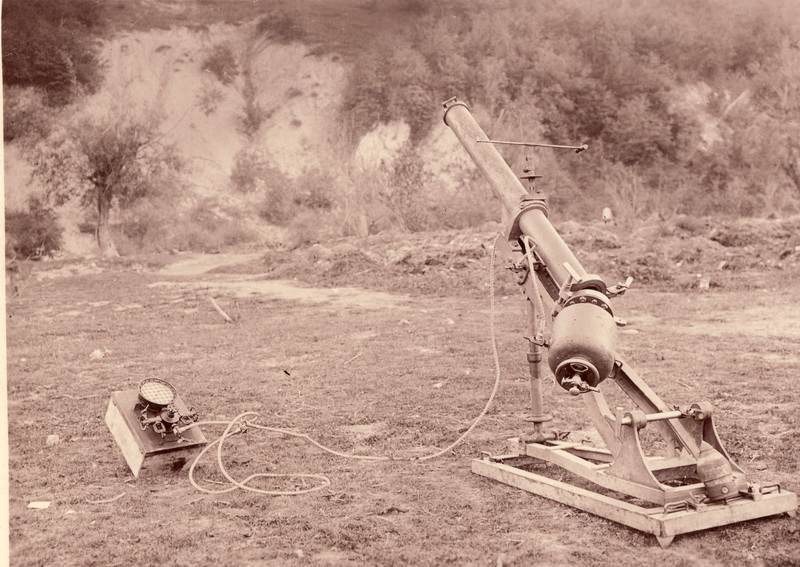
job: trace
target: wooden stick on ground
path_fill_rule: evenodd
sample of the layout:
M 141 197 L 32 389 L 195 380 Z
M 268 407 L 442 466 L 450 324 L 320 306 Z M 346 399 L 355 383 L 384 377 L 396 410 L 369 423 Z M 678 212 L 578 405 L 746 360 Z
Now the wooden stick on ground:
M 229 323 L 233 323 L 234 321 L 217 303 L 212 296 L 208 298 L 212 305 L 223 318 Z

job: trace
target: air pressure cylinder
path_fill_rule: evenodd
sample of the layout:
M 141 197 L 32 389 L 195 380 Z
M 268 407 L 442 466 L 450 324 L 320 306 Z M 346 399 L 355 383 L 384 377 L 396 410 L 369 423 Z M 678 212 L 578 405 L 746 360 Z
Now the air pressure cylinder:
M 560 386 L 576 394 L 584 390 L 582 384 L 594 387 L 612 374 L 614 368 L 617 333 L 617 327 L 607 297 L 602 293 L 589 289 L 576 292 L 568 301 L 553 321 L 548 357 L 548 363 Z

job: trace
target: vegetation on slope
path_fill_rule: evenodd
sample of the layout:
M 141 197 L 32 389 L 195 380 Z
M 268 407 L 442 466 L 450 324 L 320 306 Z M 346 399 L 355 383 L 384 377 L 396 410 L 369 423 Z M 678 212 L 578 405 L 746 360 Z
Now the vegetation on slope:
M 4 86 L 34 87 L 44 92 L 50 105 L 63 105 L 73 101 L 82 94 L 96 91 L 102 80 L 102 65 L 98 57 L 95 40 L 103 28 L 104 20 L 101 4 L 90 0 L 5 0 L 2 5 L 3 80 Z
M 422 166 L 427 158 L 421 147 L 439 117 L 439 103 L 454 95 L 471 104 L 485 130 L 494 138 L 557 143 L 587 143 L 591 150 L 578 156 L 537 151 L 533 158 L 547 163 L 545 185 L 556 208 L 572 219 L 596 216 L 599 203 L 611 205 L 617 215 L 628 220 L 657 215 L 786 216 L 800 211 L 800 5 L 787 1 L 736 0 L 732 2 L 673 0 L 658 7 L 635 0 L 610 0 L 589 4 L 578 2 L 442 0 L 436 3 L 406 0 L 287 3 L 279 1 L 92 2 L 53 0 L 10 0 L 3 5 L 3 28 L 6 141 L 30 142 L 50 136 L 50 117 L 61 107 L 98 88 L 104 71 L 94 43 L 99 37 L 128 30 L 185 26 L 200 30 L 216 22 L 254 22 L 257 33 L 276 43 L 306 42 L 313 54 L 338 53 L 352 68 L 340 107 L 341 143 L 354 143 L 380 123 L 403 121 L 411 127 L 410 145 L 388 169 L 385 193 L 356 196 L 330 182 L 337 177 L 358 188 L 349 172 L 334 172 L 311 190 L 325 206 L 320 208 L 301 195 L 276 198 L 276 183 L 251 184 L 278 208 L 258 213 L 268 222 L 320 226 L 332 218 L 343 228 L 343 212 L 355 199 L 393 210 L 388 224 L 413 231 L 439 226 L 456 227 L 492 218 L 494 209 L 479 199 L 472 208 L 432 201 L 436 180 L 427 178 Z M 247 62 L 221 50 L 203 64 L 225 85 L 247 70 Z M 386 225 L 376 214 L 359 222 L 370 231 Z M 515 168 L 523 159 L 523 151 L 501 149 Z M 472 178 L 463 189 L 476 193 L 483 180 Z
M 550 143 L 588 143 L 592 150 L 577 160 L 560 156 L 560 166 L 571 180 L 569 189 L 575 198 L 584 190 L 598 191 L 629 215 L 682 213 L 751 215 L 796 212 L 800 195 L 800 130 L 796 119 L 800 111 L 800 6 L 784 2 L 726 2 L 674 0 L 656 11 L 650 3 L 631 1 L 599 2 L 508 2 L 504 4 L 449 1 L 426 10 L 398 43 L 377 44 L 359 55 L 342 109 L 361 134 L 377 122 L 401 118 L 411 125 L 413 139 L 422 139 L 435 122 L 435 105 L 455 94 L 486 111 L 490 119 L 487 130 L 521 139 L 541 133 Z M 703 94 L 694 106 L 688 99 L 693 91 Z

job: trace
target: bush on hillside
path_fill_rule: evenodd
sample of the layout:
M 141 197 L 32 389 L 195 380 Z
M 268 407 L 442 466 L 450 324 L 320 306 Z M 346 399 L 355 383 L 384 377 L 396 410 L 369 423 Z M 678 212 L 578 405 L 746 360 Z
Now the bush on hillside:
M 6 210 L 5 218 L 6 256 L 21 259 L 38 259 L 60 249 L 63 238 L 63 230 L 59 224 L 55 211 L 36 198 L 31 198 L 28 203 L 28 210 L 15 212 Z
M 328 211 L 332 209 L 337 198 L 335 181 L 323 171 L 313 170 L 303 174 L 303 175 L 292 183 L 293 202 L 302 209 Z
M 41 93 L 31 88 L 5 87 L 3 94 L 3 136 L 5 142 L 23 142 L 27 144 L 32 144 L 47 136 L 51 131 L 53 119 L 53 111 L 47 105 Z
M 229 46 L 220 44 L 215 46 L 206 57 L 203 61 L 201 67 L 204 72 L 212 73 L 222 84 L 227 85 L 231 84 L 239 74 L 239 68 L 235 57 Z
M 209 116 L 215 112 L 220 104 L 225 98 L 223 93 L 219 88 L 212 86 L 204 86 L 198 93 L 196 96 L 196 103 L 206 116 Z
M 96 92 L 102 82 L 102 63 L 100 59 L 97 39 L 103 28 L 104 15 L 103 11 L 104 3 L 91 0 L 5 0 L 2 5 L 3 83 L 7 86 L 36 87 L 45 93 L 48 104 L 55 106 L 63 106 L 73 101 L 79 94 Z
M 483 113 L 480 122 L 490 137 L 534 113 L 543 127 L 541 138 L 529 140 L 521 128 L 511 134 L 514 140 L 589 145 L 590 150 L 576 160 L 567 152 L 557 153 L 557 176 L 569 186 L 560 186 L 554 196 L 571 195 L 562 202 L 573 216 L 595 215 L 585 205 L 587 191 L 596 199 L 611 199 L 634 215 L 689 213 L 739 215 L 790 213 L 796 210 L 800 186 L 800 126 L 793 118 L 800 109 L 800 53 L 795 44 L 800 28 L 800 7 L 790 2 L 757 3 L 741 0 L 726 5 L 678 0 L 671 12 L 655 16 L 648 5 L 633 2 L 588 4 L 575 0 L 553 3 L 537 1 L 498 6 L 493 3 L 453 0 L 433 5 L 425 16 L 414 15 L 416 25 L 405 27 L 402 40 L 377 43 L 356 57 L 341 105 L 343 120 L 357 139 L 381 122 L 402 120 L 412 126 L 412 142 L 421 141 L 437 121 L 436 104 L 455 95 Z M 703 101 L 694 100 L 688 92 L 707 92 Z
M 301 24 L 296 18 L 287 13 L 280 12 L 276 12 L 271 15 L 263 18 L 258 22 L 256 29 L 257 35 L 261 36 L 265 35 L 278 42 L 284 44 L 301 41 L 306 37 L 306 33 Z
M 271 117 L 272 112 L 264 109 L 256 99 L 254 94 L 250 94 L 250 89 L 245 88 L 245 100 L 244 111 L 240 117 L 240 126 L 239 131 L 249 139 L 252 139 L 259 130 L 265 121 Z
M 228 210 L 214 198 L 207 198 L 198 202 L 190 209 L 184 222 L 176 223 L 169 227 L 166 237 L 166 243 L 174 249 L 208 252 L 218 252 L 223 248 L 254 240 L 256 236 L 252 230 L 244 223 L 237 212 Z
M 391 191 L 389 199 L 394 211 L 398 215 L 406 229 L 412 232 L 424 231 L 434 227 L 433 220 L 426 205 L 424 192 L 425 180 L 421 159 L 417 153 L 408 147 L 398 157 L 395 163 L 393 173 L 390 179 Z
M 274 164 L 266 152 L 253 148 L 244 148 L 235 155 L 230 180 L 233 188 L 241 193 L 262 195 L 262 199 L 256 208 L 258 216 L 266 222 L 277 225 L 284 225 L 293 215 L 297 206 L 294 185 Z
M 235 156 L 230 179 L 234 189 L 242 193 L 247 194 L 262 192 L 272 187 L 287 187 L 290 183 L 274 163 L 267 152 L 259 149 L 246 147 L 241 149 Z

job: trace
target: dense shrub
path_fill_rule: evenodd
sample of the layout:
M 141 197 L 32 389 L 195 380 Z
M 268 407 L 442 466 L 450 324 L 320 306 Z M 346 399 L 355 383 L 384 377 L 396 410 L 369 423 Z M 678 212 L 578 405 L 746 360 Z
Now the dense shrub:
M 257 237 L 252 230 L 242 220 L 236 211 L 229 211 L 214 198 L 206 198 L 196 203 L 181 222 L 174 223 L 168 228 L 165 238 L 165 243 L 172 249 L 208 252 L 216 252 L 225 247 L 234 245 L 253 240 Z
M 21 259 L 37 259 L 59 250 L 62 244 L 63 230 L 59 224 L 57 216 L 53 209 L 48 207 L 40 200 L 33 198 L 28 202 L 28 210 L 16 212 L 6 210 L 5 218 L 6 256 Z
M 405 228 L 412 232 L 423 231 L 433 227 L 429 211 L 425 201 L 423 189 L 425 185 L 425 176 L 423 171 L 422 162 L 417 153 L 410 149 L 406 149 L 397 159 L 390 180 L 391 189 L 390 202 Z
M 233 188 L 242 193 L 253 193 L 263 188 L 266 179 L 273 174 L 274 168 L 270 163 L 268 157 L 264 152 L 251 148 L 242 148 L 234 157 L 234 161 L 230 177 Z
M 248 138 L 252 139 L 262 126 L 265 120 L 269 119 L 272 113 L 264 109 L 260 103 L 256 100 L 255 95 L 250 93 L 250 89 L 245 88 L 245 95 L 244 110 L 240 118 L 240 132 Z
M 25 88 L 5 87 L 3 95 L 3 136 L 5 142 L 17 141 L 18 142 L 33 143 L 47 136 L 52 128 L 53 110 L 46 105 L 45 100 L 39 91 L 31 88 Z
M 313 170 L 304 174 L 299 178 L 293 181 L 292 186 L 293 200 L 295 204 L 304 209 L 326 211 L 331 210 L 338 199 L 336 192 L 336 185 L 334 180 L 323 172 L 317 170 Z
M 253 148 L 244 148 L 235 155 L 230 180 L 234 189 L 242 193 L 259 195 L 263 198 L 256 207 L 257 215 L 269 224 L 284 225 L 293 215 L 297 206 L 294 183 L 285 176 L 271 160 L 267 152 Z
M 503 129 L 515 139 L 566 144 L 588 143 L 590 150 L 574 160 L 568 153 L 558 154 L 555 171 L 562 184 L 557 195 L 571 195 L 561 203 L 580 215 L 588 214 L 582 194 L 591 190 L 593 199 L 607 199 L 625 210 L 625 215 L 689 213 L 743 215 L 796 212 L 800 195 L 800 126 L 794 118 L 800 110 L 800 52 L 795 44 L 800 30 L 800 5 L 789 1 L 761 2 L 738 0 L 722 4 L 708 1 L 674 0 L 671 10 L 654 13 L 650 4 L 632 1 L 587 3 L 582 1 L 501 3 L 482 1 L 450 0 L 432 5 L 425 15 L 415 14 L 415 25 L 404 26 L 400 40 L 378 42 L 357 55 L 341 105 L 344 121 L 358 138 L 379 123 L 400 119 L 411 125 L 413 143 L 423 139 L 436 122 L 435 104 L 455 95 L 483 113 L 480 122 L 490 135 Z M 512 131 L 506 126 L 522 123 L 534 114 L 542 129 Z M 686 94 L 693 88 L 708 94 L 701 104 Z
M 104 18 L 103 11 L 104 3 L 91 0 L 5 0 L 2 4 L 3 85 L 39 88 L 45 93 L 49 104 L 59 106 L 69 103 L 83 92 L 96 92 L 102 81 L 102 66 L 99 56 L 97 41 L 98 34 L 102 31 Z
M 213 114 L 217 110 L 219 103 L 223 101 L 225 97 L 222 91 L 218 88 L 211 86 L 206 86 L 201 89 L 196 96 L 196 103 L 206 116 Z
M 306 33 L 301 24 L 293 15 L 284 12 L 276 11 L 276 12 L 261 19 L 258 23 L 256 27 L 257 34 L 260 36 L 264 35 L 280 43 L 288 44 L 294 42 L 301 41 L 306 37 Z
M 204 59 L 201 67 L 203 71 L 212 73 L 222 84 L 227 85 L 232 83 L 235 79 L 239 72 L 238 65 L 235 57 L 229 46 L 225 45 L 216 45 Z

